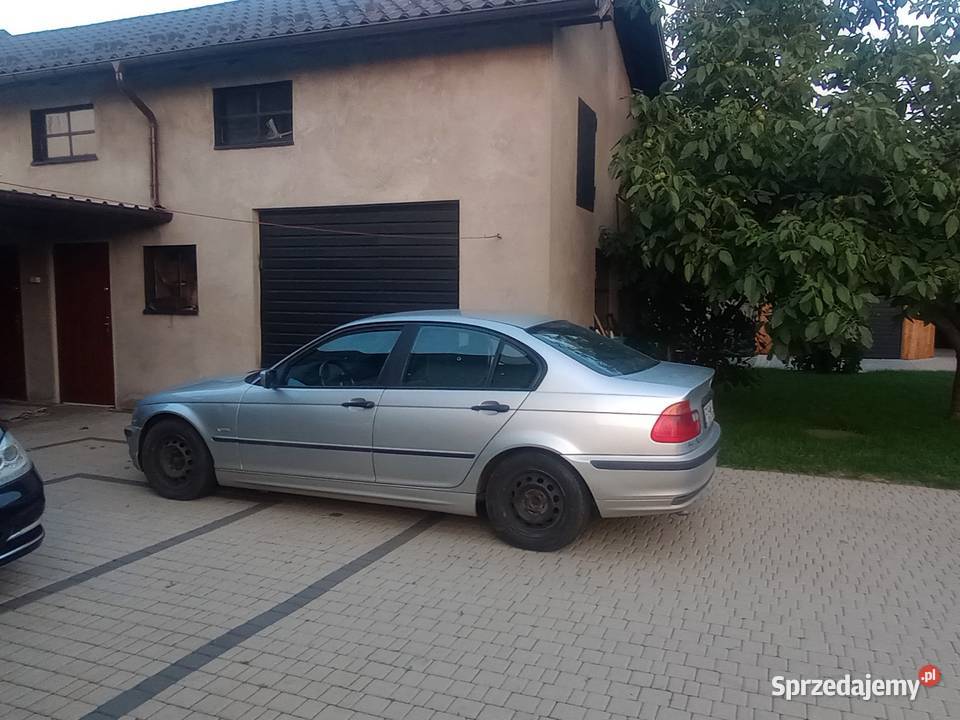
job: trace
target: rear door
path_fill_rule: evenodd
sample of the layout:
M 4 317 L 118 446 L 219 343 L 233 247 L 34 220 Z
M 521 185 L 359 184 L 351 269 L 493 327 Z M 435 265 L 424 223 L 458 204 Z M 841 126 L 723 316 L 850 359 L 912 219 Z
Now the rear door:
M 454 487 L 462 483 L 476 457 L 523 403 L 540 374 L 540 361 L 505 338 L 476 327 L 448 324 L 427 324 L 419 326 L 396 386 L 387 387 L 381 398 L 374 426 L 374 464 L 377 483 L 430 487 Z

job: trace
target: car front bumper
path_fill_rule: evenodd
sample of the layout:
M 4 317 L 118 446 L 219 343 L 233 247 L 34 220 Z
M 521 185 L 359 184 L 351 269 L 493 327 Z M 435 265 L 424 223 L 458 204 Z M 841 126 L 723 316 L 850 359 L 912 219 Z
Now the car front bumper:
M 14 480 L 0 486 L 0 565 L 6 564 L 36 549 L 43 541 L 44 531 L 40 520 L 45 507 L 45 496 L 42 482 L 36 470 L 32 466 L 27 472 Z
M 593 495 L 601 517 L 623 517 L 682 512 L 690 510 L 700 504 L 712 491 L 721 431 L 718 424 L 714 423 L 698 446 L 687 454 L 672 456 L 599 456 L 571 455 L 564 456 L 580 473 Z
M 130 425 L 124 428 L 125 437 L 128 447 L 128 451 L 133 464 L 137 470 L 142 470 L 139 460 L 139 454 L 141 427 L 134 425 Z

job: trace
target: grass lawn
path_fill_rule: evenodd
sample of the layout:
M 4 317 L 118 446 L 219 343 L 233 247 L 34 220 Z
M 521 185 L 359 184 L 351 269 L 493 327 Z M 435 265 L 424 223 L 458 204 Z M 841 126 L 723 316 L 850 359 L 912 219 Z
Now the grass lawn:
M 724 430 L 719 460 L 723 466 L 838 476 L 874 478 L 960 489 L 960 424 L 947 418 L 952 372 L 872 372 L 855 375 L 822 375 L 772 369 L 758 369 L 759 382 L 755 386 L 717 389 L 715 410 Z

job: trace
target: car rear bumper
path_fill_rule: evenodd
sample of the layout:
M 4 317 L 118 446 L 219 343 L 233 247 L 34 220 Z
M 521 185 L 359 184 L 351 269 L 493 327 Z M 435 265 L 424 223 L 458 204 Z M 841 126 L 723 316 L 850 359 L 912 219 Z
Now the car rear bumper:
M 674 456 L 600 456 L 566 455 L 566 459 L 578 470 L 592 493 L 601 517 L 619 517 L 669 513 L 688 511 L 703 501 L 712 492 L 720 435 L 720 426 L 714 423 L 703 442 L 688 454 Z
M 44 531 L 40 521 L 45 505 L 45 499 L 42 481 L 35 469 L 31 467 L 25 474 L 0 487 L 0 566 L 8 563 L 38 548 L 44 537 Z
M 135 425 L 131 425 L 124 428 L 125 437 L 128 447 L 128 451 L 133 464 L 137 470 L 142 470 L 139 461 L 139 453 L 141 428 Z

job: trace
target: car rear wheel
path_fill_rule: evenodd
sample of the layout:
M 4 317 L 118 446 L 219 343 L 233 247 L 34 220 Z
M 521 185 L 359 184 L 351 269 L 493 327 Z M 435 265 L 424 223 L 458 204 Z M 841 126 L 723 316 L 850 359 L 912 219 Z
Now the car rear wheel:
M 193 427 L 183 421 L 170 418 L 161 420 L 149 429 L 142 448 L 142 465 L 149 485 L 162 497 L 179 500 L 191 500 L 207 495 L 215 489 L 216 483 L 212 460 L 203 440 Z
M 523 549 L 538 551 L 551 551 L 559 549 L 574 541 L 588 524 L 592 513 L 592 500 L 582 480 L 576 472 L 560 459 L 545 453 L 530 451 L 508 457 L 494 469 L 489 479 L 485 495 L 485 504 L 489 521 L 496 535 L 507 543 Z

